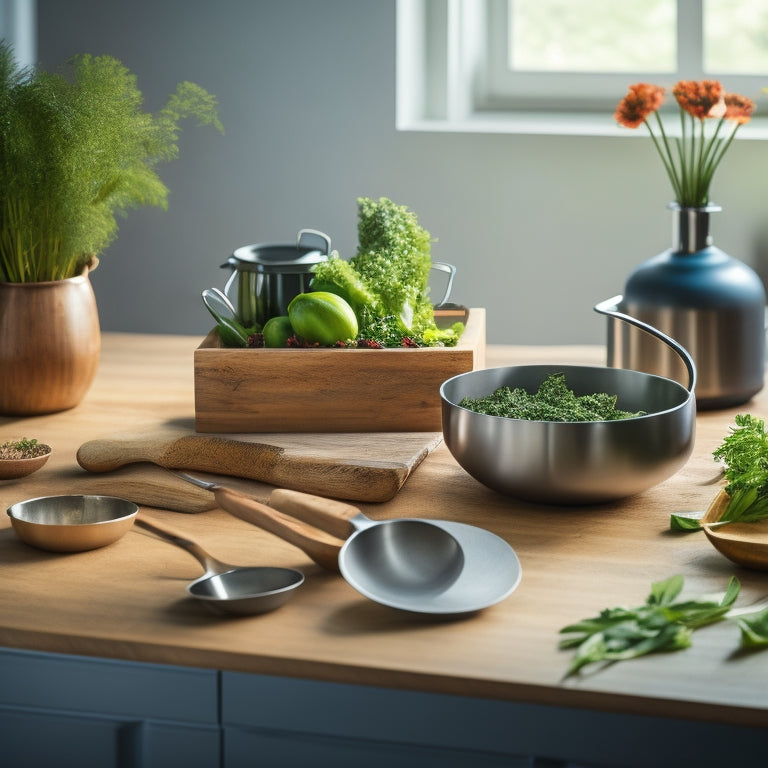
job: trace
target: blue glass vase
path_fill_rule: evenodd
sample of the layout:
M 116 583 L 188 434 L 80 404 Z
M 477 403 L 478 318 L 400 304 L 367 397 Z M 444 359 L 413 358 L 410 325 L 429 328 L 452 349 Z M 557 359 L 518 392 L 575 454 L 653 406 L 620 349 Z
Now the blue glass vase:
M 620 309 L 659 329 L 683 345 L 691 355 L 697 367 L 698 377 L 695 393 L 699 409 L 725 408 L 745 403 L 763 387 L 766 349 L 766 293 L 761 279 L 750 267 L 714 246 L 710 230 L 710 214 L 722 209 L 715 205 L 697 208 L 682 207 L 673 202 L 673 246 L 638 266 L 627 279 Z M 609 334 L 609 364 L 654 373 L 683 382 L 687 378 L 676 355 L 641 330 L 627 327 Z

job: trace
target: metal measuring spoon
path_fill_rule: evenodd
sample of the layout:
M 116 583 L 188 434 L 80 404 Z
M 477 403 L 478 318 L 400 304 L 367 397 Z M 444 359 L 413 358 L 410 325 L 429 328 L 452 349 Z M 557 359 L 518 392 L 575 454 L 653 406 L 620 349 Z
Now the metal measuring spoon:
M 243 615 L 264 613 L 278 608 L 292 596 L 292 592 L 304 582 L 304 575 L 296 569 L 275 567 L 244 567 L 227 564 L 213 557 L 198 544 L 177 531 L 158 522 L 138 515 L 135 524 L 155 533 L 164 539 L 184 549 L 195 557 L 206 570 L 205 574 L 188 585 L 187 592 L 194 598 L 203 602 L 216 612 Z

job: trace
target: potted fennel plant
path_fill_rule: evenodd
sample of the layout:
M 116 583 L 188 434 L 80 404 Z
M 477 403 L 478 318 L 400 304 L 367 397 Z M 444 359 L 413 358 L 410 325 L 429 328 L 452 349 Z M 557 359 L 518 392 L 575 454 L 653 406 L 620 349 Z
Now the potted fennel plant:
M 144 205 L 166 207 L 168 190 L 155 171 L 157 164 L 177 157 L 179 122 L 188 116 L 221 129 L 215 97 L 194 83 L 182 82 L 160 110 L 152 115 L 142 110 L 143 98 L 134 75 L 117 60 L 109 56 L 78 55 L 63 72 L 48 72 L 38 68 L 19 68 L 10 45 L 0 41 L 0 371 L 0 414 L 30 414 L 54 412 L 78 405 L 91 383 L 100 357 L 100 331 L 96 301 L 88 274 L 97 265 L 99 254 L 117 237 L 116 215 Z

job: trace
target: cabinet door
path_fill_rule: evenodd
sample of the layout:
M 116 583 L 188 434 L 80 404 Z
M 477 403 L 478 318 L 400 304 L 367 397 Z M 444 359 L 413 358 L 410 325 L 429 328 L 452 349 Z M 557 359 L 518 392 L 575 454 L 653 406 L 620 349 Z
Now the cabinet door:
M 224 730 L 224 768 L 252 768 L 258 764 L 272 768 L 295 768 L 300 765 L 322 768 L 459 768 L 531 768 L 532 763 L 528 757 L 496 754 L 472 750 L 450 750 L 439 747 L 376 741 L 368 739 L 337 738 L 285 731 L 232 729 Z
M 66 765 L 76 765 L 80 768 L 130 768 L 134 766 L 132 745 L 134 741 L 131 724 L 124 724 L 107 720 L 67 716 L 59 712 L 46 713 L 0 710 L 0 743 L 2 747 L 3 763 L 14 768 L 59 768 Z
M 219 766 L 220 737 L 218 728 L 110 719 L 74 715 L 61 712 L 12 711 L 0 709 L 0 748 L 2 752 L 2 764 L 14 768 L 61 768 L 66 765 L 81 768 L 193 768 L 215 768 Z
M 0 649 L 0 764 L 16 768 L 172 768 L 218 768 L 220 763 L 220 732 L 218 712 L 218 675 L 216 671 Z
M 702 722 L 624 714 L 346 684 L 223 672 L 221 681 L 225 768 L 242 768 L 256 764 L 256 756 L 269 755 L 271 768 L 305 765 L 339 768 L 394 766 L 398 768 L 451 768 L 468 765 L 480 768 L 526 765 L 610 766 L 614 768 L 678 768 L 694 764 L 698 768 L 720 768 L 734 764 L 733 744 L 738 744 L 737 765 L 764 765 L 768 747 L 768 728 L 740 727 L 714 722 Z

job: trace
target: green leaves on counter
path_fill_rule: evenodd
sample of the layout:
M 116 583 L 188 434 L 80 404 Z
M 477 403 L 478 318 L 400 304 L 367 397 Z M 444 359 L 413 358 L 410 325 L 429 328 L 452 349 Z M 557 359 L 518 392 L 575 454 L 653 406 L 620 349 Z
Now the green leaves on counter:
M 684 585 L 684 577 L 678 574 L 665 580 L 654 583 L 644 605 L 633 609 L 617 607 L 605 609 L 595 616 L 561 628 L 560 634 L 567 635 L 559 644 L 560 649 L 576 648 L 576 652 L 566 676 L 573 675 L 587 665 L 597 663 L 609 663 L 635 658 L 652 653 L 682 650 L 691 645 L 691 637 L 695 629 L 734 617 L 742 633 L 742 646 L 751 648 L 768 647 L 768 609 L 749 613 L 741 609 L 730 616 L 731 608 L 739 594 L 741 586 L 739 580 L 732 576 L 725 592 L 722 596 L 705 596 L 694 599 L 678 600 Z
M 699 518 L 683 514 L 672 513 L 670 516 L 670 530 L 684 532 L 697 531 L 702 530 Z
M 768 608 L 759 612 L 750 614 L 737 619 L 736 622 L 741 632 L 741 644 L 743 648 L 758 649 L 768 647 Z

